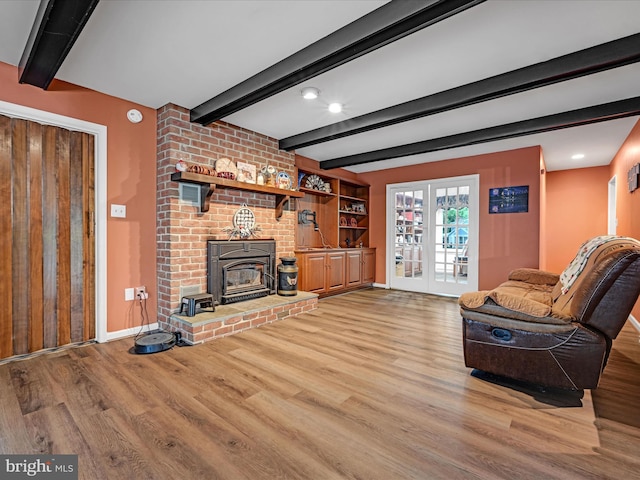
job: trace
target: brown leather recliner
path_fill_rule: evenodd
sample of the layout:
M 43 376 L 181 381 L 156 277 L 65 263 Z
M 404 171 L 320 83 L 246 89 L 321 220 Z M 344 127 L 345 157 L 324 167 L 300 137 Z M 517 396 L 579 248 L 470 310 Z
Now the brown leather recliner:
M 464 358 L 466 366 L 490 373 L 543 386 L 574 390 L 596 388 L 610 352 L 612 342 L 621 330 L 640 294 L 640 241 L 631 238 L 606 236 L 595 238 L 585 242 L 574 259 L 561 275 L 528 268 L 517 269 L 511 272 L 507 281 L 493 290 L 465 293 L 459 299 L 463 321 Z

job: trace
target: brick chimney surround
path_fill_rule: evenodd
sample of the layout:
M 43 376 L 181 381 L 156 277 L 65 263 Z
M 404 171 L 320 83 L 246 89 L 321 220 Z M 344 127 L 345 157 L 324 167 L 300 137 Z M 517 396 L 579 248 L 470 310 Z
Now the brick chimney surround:
M 229 236 L 223 229 L 232 226 L 233 215 L 244 203 L 254 212 L 260 231 L 257 238 L 276 240 L 276 258 L 293 255 L 295 247 L 295 229 L 296 213 L 291 205 L 285 209 L 281 218 L 275 219 L 275 195 L 228 188 L 217 188 L 211 196 L 209 212 L 202 212 L 194 205 L 179 200 L 179 183 L 170 180 L 178 160 L 213 167 L 217 158 L 225 157 L 256 165 L 258 170 L 269 165 L 295 178 L 295 154 L 278 150 L 278 140 L 220 121 L 208 126 L 190 123 L 189 110 L 172 104 L 168 104 L 158 110 L 157 141 L 157 262 L 158 286 L 158 324 L 161 329 L 172 332 L 180 329 L 184 339 L 193 345 L 309 311 L 317 308 L 317 295 L 299 291 L 297 296 L 281 297 L 276 295 L 216 308 L 216 313 L 201 313 L 193 317 L 180 317 L 181 287 L 198 287 L 200 292 L 207 292 L 207 239 L 226 240 Z

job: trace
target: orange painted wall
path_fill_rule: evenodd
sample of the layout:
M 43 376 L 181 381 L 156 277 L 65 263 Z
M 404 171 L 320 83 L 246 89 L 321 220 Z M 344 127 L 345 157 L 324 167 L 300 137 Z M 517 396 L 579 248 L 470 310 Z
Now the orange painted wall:
M 479 190 L 480 201 L 479 246 L 479 289 L 490 289 L 504 281 L 511 270 L 517 267 L 539 267 L 540 213 L 540 172 L 541 152 L 539 146 L 521 149 L 410 166 L 360 174 L 359 178 L 371 185 L 370 196 L 370 246 L 377 248 L 376 269 L 376 283 L 386 284 L 386 185 L 391 184 L 476 174 L 480 175 Z M 529 209 L 528 213 L 508 214 L 488 214 L 489 188 L 514 186 L 529 185 Z
M 550 271 L 560 273 L 574 257 L 580 245 L 586 240 L 594 236 L 607 234 L 607 210 L 608 182 L 611 176 L 609 166 L 548 172 L 546 176 L 546 203 L 547 215 L 543 227 L 543 242 L 546 246 L 546 257 L 541 264 L 541 268 Z
M 640 162 L 640 120 L 634 127 L 620 149 L 610 165 L 609 178 L 616 176 L 617 180 L 617 188 L 616 201 L 618 225 L 616 234 L 640 239 L 640 189 L 630 193 L 627 184 L 627 172 L 634 165 Z M 640 300 L 639 300 L 632 313 L 635 318 L 640 321 Z
M 138 309 L 131 309 L 133 302 L 124 302 L 124 288 L 144 285 L 151 294 L 147 307 L 150 321 L 155 323 L 156 311 L 156 222 L 156 110 L 57 80 L 53 81 L 48 91 L 18 83 L 18 71 L 16 67 L 0 62 L 0 100 L 107 126 L 107 209 L 113 203 L 127 205 L 127 219 L 107 218 L 107 330 L 110 332 L 140 326 Z M 144 119 L 140 124 L 131 124 L 126 117 L 126 111 L 135 107 L 143 113 Z
M 625 235 L 640 239 L 640 188 L 632 193 L 628 192 L 627 177 L 628 170 L 634 165 L 640 162 L 640 120 L 632 130 L 616 156 L 612 162 L 609 177 L 617 176 L 617 193 L 616 198 L 618 223 L 617 232 L 620 235 Z

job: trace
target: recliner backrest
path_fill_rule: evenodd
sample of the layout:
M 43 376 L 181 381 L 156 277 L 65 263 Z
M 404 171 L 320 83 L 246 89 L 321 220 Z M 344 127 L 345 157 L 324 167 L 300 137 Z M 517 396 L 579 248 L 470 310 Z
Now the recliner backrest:
M 559 291 L 559 284 L 554 290 L 556 295 L 554 309 L 559 309 L 584 324 L 599 330 L 611 339 L 615 338 L 624 325 L 640 294 L 640 243 L 632 239 L 628 239 L 623 242 L 615 242 L 595 250 L 589 258 L 588 264 L 567 292 L 563 294 Z
M 583 323 L 597 329 L 612 339 L 616 338 L 630 314 L 640 294 L 640 248 L 625 253 L 618 252 L 597 267 L 589 280 L 573 301 L 581 310 L 577 318 Z

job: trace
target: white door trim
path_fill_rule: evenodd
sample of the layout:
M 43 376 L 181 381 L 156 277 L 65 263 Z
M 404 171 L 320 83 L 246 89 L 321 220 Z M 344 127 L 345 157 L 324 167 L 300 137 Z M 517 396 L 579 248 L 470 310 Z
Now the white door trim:
M 95 136 L 95 204 L 96 222 L 95 241 L 96 263 L 95 267 L 96 333 L 96 339 L 99 343 L 108 341 L 107 330 L 106 290 L 107 280 L 107 255 L 106 240 L 107 204 L 107 130 L 106 126 L 11 103 L 0 101 L 0 114 L 64 128 L 76 131 L 86 132 Z

